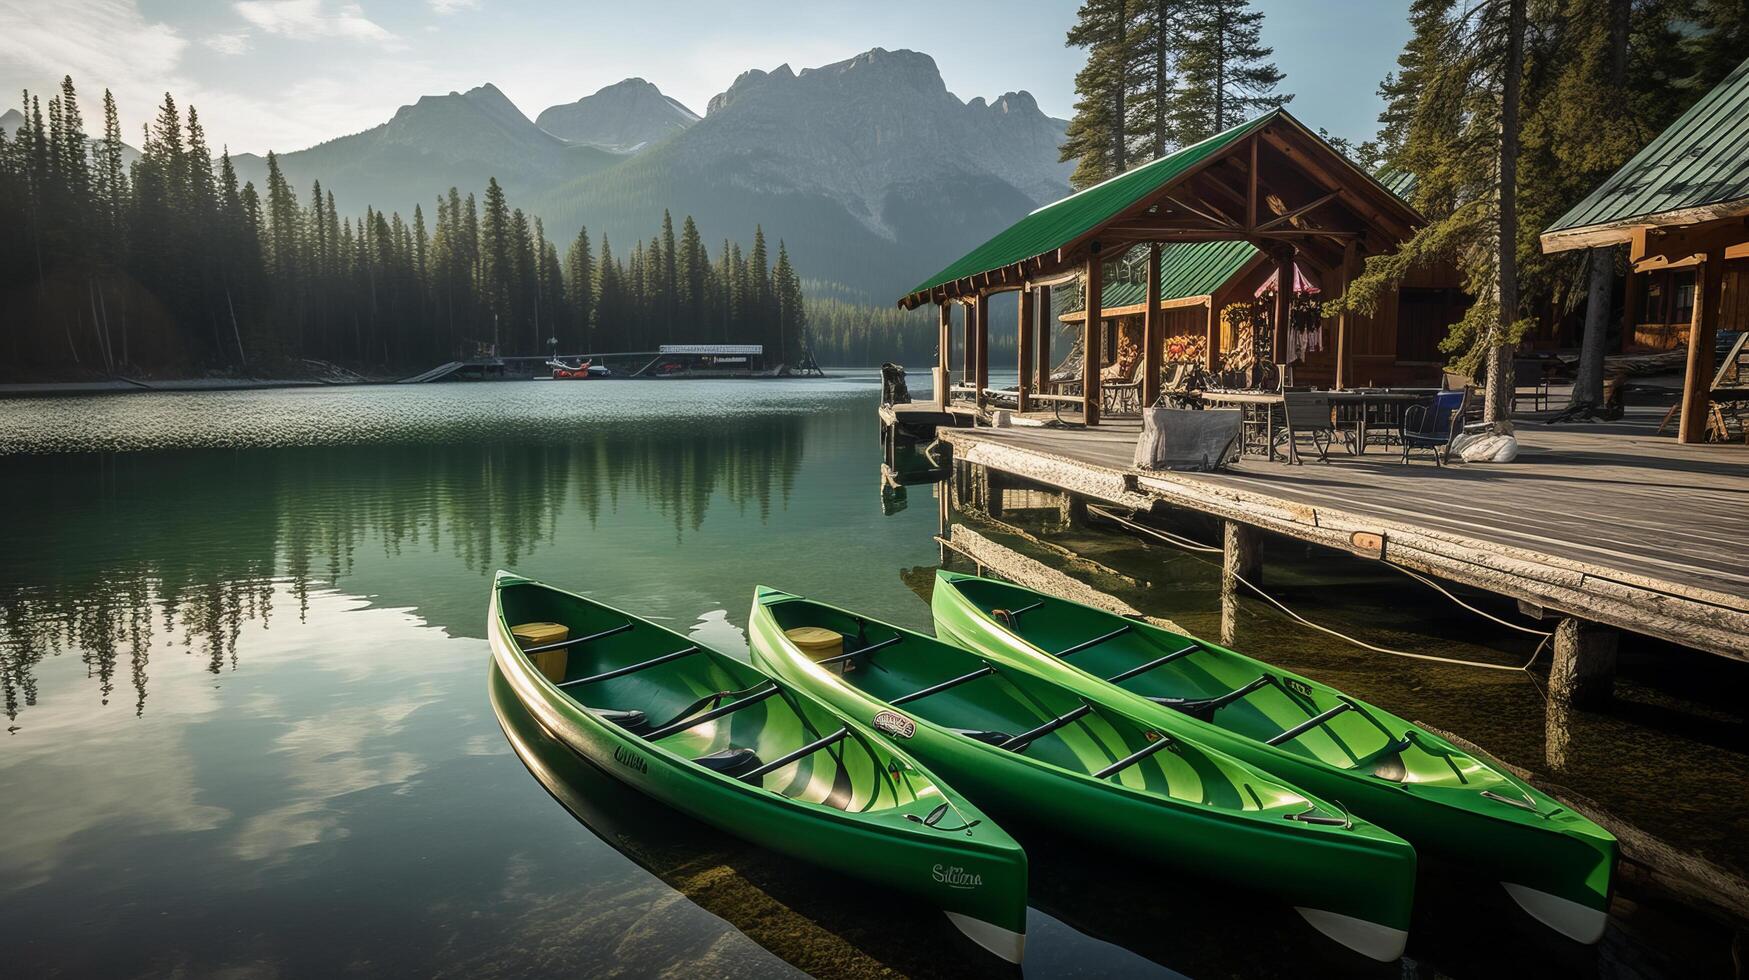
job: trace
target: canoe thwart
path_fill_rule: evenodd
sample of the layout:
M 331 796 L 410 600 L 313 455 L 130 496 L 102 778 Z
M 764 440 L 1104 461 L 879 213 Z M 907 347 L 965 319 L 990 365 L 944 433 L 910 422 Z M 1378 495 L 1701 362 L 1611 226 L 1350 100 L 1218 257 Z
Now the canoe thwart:
M 561 682 L 555 686 L 561 688 L 603 681 L 623 676 L 674 661 L 700 652 L 701 647 L 692 646 L 666 654 L 635 664 L 589 676 Z
M 730 714 L 743 708 L 762 701 L 778 693 L 780 689 L 768 680 L 748 694 L 728 704 L 689 718 L 683 718 L 658 728 L 643 737 L 648 741 L 655 741 L 675 733 Z
M 1311 730 L 1354 708 L 1352 703 L 1345 701 L 1310 718 L 1305 721 L 1266 740 L 1266 745 L 1277 746 L 1289 742 Z
M 1101 636 L 1086 641 L 1054 654 L 1058 659 L 1064 659 L 1070 656 L 1120 636 L 1130 631 L 1131 627 L 1127 624 L 1119 628 Z
M 1194 643 L 1183 648 L 1133 668 L 1126 670 L 1106 679 L 1109 683 L 1119 683 L 1157 668 L 1201 649 L 1200 645 Z
M 738 777 L 745 782 L 756 783 L 766 775 L 847 738 L 850 730 L 846 727 L 841 727 L 838 731 L 802 746 L 776 759 Z
M 1244 686 L 1212 698 L 1198 699 L 1184 699 L 1164 697 L 1154 697 L 1150 700 L 1206 721 L 1211 718 L 1217 710 L 1242 698 L 1265 686 L 1276 682 L 1271 675 L 1263 674 Z
M 891 699 L 888 703 L 897 706 L 929 696 L 981 677 L 995 673 L 995 668 L 987 664 L 982 668 L 914 692 Z
M 998 747 L 1021 752 L 1033 741 L 1077 721 L 1092 710 L 1092 705 L 1084 703 L 1080 706 L 1052 719 L 1033 729 L 1011 738 Z
M 865 646 L 853 651 L 816 661 L 818 665 L 825 666 L 848 660 L 861 655 L 868 654 L 888 646 L 896 644 L 903 640 L 903 635 L 896 635 L 890 638 Z
M 991 609 L 991 616 L 1001 618 L 1007 626 L 1014 627 L 1014 617 L 1040 607 L 1044 604 L 1043 599 L 1013 610 L 1001 609 Z
M 1161 735 L 1157 740 L 1124 758 L 1094 773 L 1093 777 L 1097 779 L 1103 779 L 1115 774 L 1174 744 L 1173 740 L 1169 737 Z
M 548 651 L 567 648 L 583 644 L 612 635 L 631 630 L 635 624 L 629 621 L 618 626 L 589 635 L 523 649 L 524 653 L 530 655 Z

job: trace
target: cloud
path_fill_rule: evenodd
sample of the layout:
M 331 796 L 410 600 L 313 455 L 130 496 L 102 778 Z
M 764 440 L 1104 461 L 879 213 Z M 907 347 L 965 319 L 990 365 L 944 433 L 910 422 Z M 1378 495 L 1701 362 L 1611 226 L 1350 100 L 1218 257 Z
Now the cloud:
M 57 79 L 69 73 L 76 79 L 103 79 L 103 84 L 124 89 L 136 81 L 157 89 L 156 95 L 149 97 L 148 105 L 161 97 L 163 81 L 175 75 L 188 42 L 168 25 L 147 20 L 130 0 L 78 0 L 42 5 L 0 0 L 0 63 L 8 76 Z
M 397 36 L 365 16 L 361 7 L 355 3 L 343 3 L 330 11 L 323 0 L 242 0 L 232 5 L 236 13 L 253 26 L 263 32 L 295 40 L 340 39 L 389 45 L 398 43 Z
M 448 15 L 464 10 L 478 9 L 480 5 L 479 0 L 428 0 L 428 5 L 433 12 L 441 16 Z
M 212 34 L 202 39 L 202 44 L 208 48 L 222 55 L 231 56 L 243 54 L 250 49 L 249 36 L 246 32 Z

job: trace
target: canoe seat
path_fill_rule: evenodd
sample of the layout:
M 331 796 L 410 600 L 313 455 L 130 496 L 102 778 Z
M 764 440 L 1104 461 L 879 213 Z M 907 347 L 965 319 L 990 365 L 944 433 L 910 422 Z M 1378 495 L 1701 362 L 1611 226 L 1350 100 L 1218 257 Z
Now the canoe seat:
M 953 729 L 956 734 L 987 744 L 999 746 L 1013 738 L 1008 733 L 992 731 L 961 729 Z
M 638 734 L 649 728 L 649 722 L 645 712 L 633 709 L 627 710 L 596 708 L 588 709 L 597 717 L 610 722 L 634 734 Z
M 760 767 L 763 763 L 752 749 L 741 747 L 732 747 L 695 758 L 694 762 L 712 771 L 733 777 L 737 777 Z

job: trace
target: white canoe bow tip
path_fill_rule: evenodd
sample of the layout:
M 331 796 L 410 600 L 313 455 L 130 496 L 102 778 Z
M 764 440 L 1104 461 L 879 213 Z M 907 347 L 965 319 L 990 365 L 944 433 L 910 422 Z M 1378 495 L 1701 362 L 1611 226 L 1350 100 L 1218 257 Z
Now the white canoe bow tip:
M 1015 932 L 963 914 L 944 910 L 945 914 L 958 929 L 979 946 L 1008 962 L 1018 964 L 1022 962 L 1024 954 L 1025 933 Z
M 1370 958 L 1382 962 L 1391 962 L 1400 958 L 1405 948 L 1408 935 L 1407 931 L 1330 911 L 1300 907 L 1296 907 L 1296 911 L 1317 930 L 1344 946 Z
M 1501 882 L 1502 886 L 1520 907 L 1543 924 L 1576 941 L 1588 945 L 1597 943 L 1604 933 L 1608 919 L 1607 912 L 1598 910 L 1574 901 L 1514 883 Z

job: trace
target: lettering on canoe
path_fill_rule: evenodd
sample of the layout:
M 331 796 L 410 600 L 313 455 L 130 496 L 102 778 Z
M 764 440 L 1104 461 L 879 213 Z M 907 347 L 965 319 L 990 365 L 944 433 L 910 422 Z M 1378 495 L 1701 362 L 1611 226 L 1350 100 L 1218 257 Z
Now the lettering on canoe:
M 1310 685 L 1300 680 L 1293 678 L 1282 678 L 1282 685 L 1293 692 L 1301 695 L 1307 697 L 1313 696 L 1313 690 Z
M 619 746 L 614 749 L 614 758 L 619 764 L 643 774 L 647 774 L 647 764 L 644 758 L 627 747 Z
M 956 889 L 974 889 L 982 886 L 981 875 L 967 871 L 960 866 L 951 866 L 945 867 L 940 864 L 936 864 L 933 869 L 932 876 L 935 880 Z
M 879 731 L 898 738 L 909 739 L 915 735 L 916 725 L 911 719 L 890 710 L 882 710 L 875 715 L 872 722 L 874 727 Z

